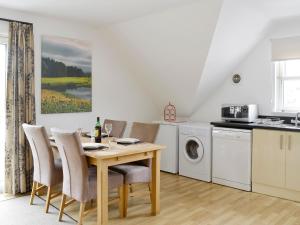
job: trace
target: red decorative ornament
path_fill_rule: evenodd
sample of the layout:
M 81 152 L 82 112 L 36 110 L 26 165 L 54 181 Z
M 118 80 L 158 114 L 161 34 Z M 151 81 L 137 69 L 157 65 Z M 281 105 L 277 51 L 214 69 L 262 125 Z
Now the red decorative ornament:
M 176 109 L 174 105 L 172 105 L 169 101 L 169 103 L 166 107 L 165 105 L 164 112 L 164 120 L 168 122 L 172 122 L 176 121 Z

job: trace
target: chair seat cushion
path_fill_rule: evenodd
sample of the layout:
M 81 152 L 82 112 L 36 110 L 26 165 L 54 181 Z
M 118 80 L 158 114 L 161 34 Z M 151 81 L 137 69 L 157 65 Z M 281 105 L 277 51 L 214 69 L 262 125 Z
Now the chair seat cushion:
M 97 168 L 95 167 L 89 167 L 89 187 L 88 200 L 95 199 L 97 198 Z M 123 175 L 117 172 L 109 170 L 108 173 L 108 188 L 111 189 L 116 188 L 122 185 L 123 185 L 124 181 Z
M 132 163 L 128 164 L 123 164 L 110 167 L 111 170 L 115 171 L 124 175 L 125 180 L 125 184 L 142 183 L 147 183 L 151 181 L 151 170 L 149 167 L 141 165 L 133 164 L 135 163 Z

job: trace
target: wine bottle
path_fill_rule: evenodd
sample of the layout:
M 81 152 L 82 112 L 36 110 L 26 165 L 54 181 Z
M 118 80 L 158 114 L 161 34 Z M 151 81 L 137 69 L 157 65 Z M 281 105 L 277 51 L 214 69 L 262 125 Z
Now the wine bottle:
M 97 143 L 101 143 L 101 128 L 100 119 L 101 118 L 97 117 L 97 121 L 95 127 L 95 142 Z

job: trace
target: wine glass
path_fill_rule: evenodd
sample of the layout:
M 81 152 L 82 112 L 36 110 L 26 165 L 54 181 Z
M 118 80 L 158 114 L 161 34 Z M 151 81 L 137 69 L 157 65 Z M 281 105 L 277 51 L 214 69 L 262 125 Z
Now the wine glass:
M 112 123 L 105 123 L 105 127 L 104 127 L 106 132 L 108 136 L 108 137 L 109 149 L 110 147 L 110 141 L 109 136 L 112 130 Z
M 109 139 L 109 136 L 112 130 L 112 123 L 106 123 L 105 126 L 105 130 L 108 136 Z
M 90 133 L 91 141 L 93 143 L 95 143 L 95 130 L 93 129 L 92 128 Z
M 80 137 L 81 135 L 82 137 L 82 131 L 83 129 L 82 128 L 78 128 L 77 131 Z

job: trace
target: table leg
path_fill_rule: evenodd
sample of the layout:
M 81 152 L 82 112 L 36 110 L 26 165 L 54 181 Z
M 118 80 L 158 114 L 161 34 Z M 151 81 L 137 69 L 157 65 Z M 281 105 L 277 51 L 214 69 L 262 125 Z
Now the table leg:
M 151 213 L 152 215 L 156 215 L 159 214 L 160 210 L 160 151 L 158 150 L 159 151 L 155 151 L 154 154 L 152 161 L 152 183 L 151 198 L 152 202 L 151 207 Z
M 108 224 L 108 166 L 102 160 L 98 160 L 97 163 L 97 225 L 104 225 Z
M 108 167 L 106 163 L 102 163 L 102 174 L 101 187 L 102 195 L 101 193 L 102 199 L 101 198 L 102 203 L 102 225 L 104 225 L 108 224 Z

